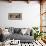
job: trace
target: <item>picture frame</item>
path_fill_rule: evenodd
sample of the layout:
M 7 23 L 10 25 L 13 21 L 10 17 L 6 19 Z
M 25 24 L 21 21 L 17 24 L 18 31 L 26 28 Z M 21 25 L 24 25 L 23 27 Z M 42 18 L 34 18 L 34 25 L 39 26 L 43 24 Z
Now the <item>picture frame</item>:
M 22 13 L 8 13 L 8 20 L 22 20 Z

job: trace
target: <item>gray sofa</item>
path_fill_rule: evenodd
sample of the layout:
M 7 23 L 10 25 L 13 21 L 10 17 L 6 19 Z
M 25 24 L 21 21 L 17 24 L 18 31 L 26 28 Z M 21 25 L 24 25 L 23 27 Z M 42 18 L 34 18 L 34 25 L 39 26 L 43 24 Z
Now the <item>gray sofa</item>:
M 15 33 L 15 34 L 12 35 L 12 34 L 8 37 L 12 40 L 13 39 L 18 40 L 20 40 L 21 43 L 28 43 L 33 42 L 34 39 L 33 36 L 25 35 L 23 35 Z
M 32 30 L 30 33 L 31 35 L 28 35 L 27 33 L 23 35 L 21 32 L 21 29 L 23 28 L 16 28 L 10 27 L 8 31 L 11 33 L 8 37 L 7 35 L 7 39 L 10 38 L 10 40 L 16 39 L 14 40 L 20 40 L 21 43 L 28 43 L 33 42 L 34 38 L 32 35 Z

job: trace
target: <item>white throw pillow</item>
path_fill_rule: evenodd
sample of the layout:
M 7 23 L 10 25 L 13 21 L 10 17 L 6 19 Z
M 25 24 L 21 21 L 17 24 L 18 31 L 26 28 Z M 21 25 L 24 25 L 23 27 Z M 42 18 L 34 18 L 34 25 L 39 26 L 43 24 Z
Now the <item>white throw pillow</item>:
M 24 35 L 27 31 L 27 29 L 21 29 L 21 33 Z
M 2 34 L 6 35 L 10 35 L 10 32 L 9 34 L 8 29 L 4 29 L 6 30 L 2 32 L 4 33 Z

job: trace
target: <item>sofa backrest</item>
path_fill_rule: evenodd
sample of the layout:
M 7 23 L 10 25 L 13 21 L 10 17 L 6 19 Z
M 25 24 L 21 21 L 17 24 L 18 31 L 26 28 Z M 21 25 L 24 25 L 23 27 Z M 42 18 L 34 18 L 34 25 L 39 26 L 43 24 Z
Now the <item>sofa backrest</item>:
M 28 28 L 19 28 L 9 27 L 8 31 L 13 34 L 18 33 L 19 35 L 19 33 L 23 35 L 23 34 L 26 35 L 30 35 L 31 37 L 32 33 L 32 30 Z M 26 32 L 26 30 L 27 30 L 27 31 Z M 24 31 L 25 31 L 25 32 L 24 33 Z

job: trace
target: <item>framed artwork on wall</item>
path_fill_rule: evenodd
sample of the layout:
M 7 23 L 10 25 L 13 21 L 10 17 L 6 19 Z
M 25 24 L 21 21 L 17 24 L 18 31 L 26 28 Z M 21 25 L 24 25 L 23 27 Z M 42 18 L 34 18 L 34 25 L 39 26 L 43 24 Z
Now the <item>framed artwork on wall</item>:
M 22 13 L 8 13 L 8 20 L 22 20 Z

